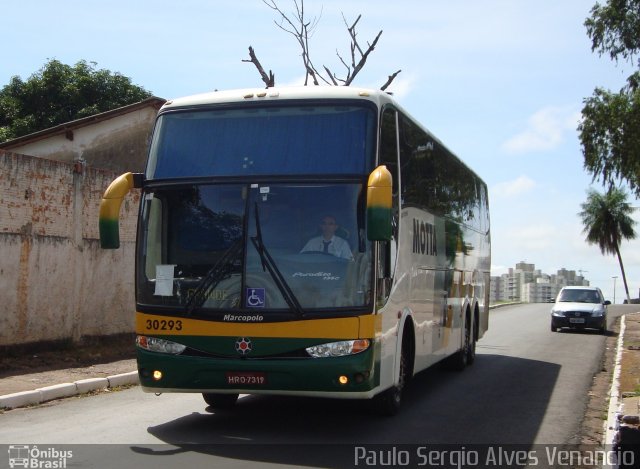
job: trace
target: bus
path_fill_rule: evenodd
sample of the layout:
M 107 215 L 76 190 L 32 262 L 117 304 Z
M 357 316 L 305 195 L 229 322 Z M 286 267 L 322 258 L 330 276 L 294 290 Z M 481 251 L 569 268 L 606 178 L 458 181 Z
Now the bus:
M 138 371 L 142 390 L 155 393 L 176 392 L 201 393 L 211 408 L 233 407 L 240 394 L 270 394 L 370 400 L 381 413 L 392 415 L 399 410 L 404 389 L 415 374 L 439 362 L 459 370 L 475 362 L 476 344 L 488 328 L 490 264 L 490 232 L 487 186 L 478 176 L 414 119 L 387 92 L 351 87 L 276 87 L 215 92 L 171 100 L 159 110 L 150 144 L 145 173 L 125 173 L 108 186 L 100 206 L 100 232 L 102 248 L 119 248 L 118 219 L 122 199 L 135 187 L 141 190 L 136 247 L 136 344 Z

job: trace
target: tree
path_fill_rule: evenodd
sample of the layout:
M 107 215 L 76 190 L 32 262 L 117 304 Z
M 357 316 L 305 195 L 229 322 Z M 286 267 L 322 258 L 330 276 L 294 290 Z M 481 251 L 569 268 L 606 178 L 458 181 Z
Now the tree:
M 274 21 L 277 27 L 293 36 L 300 47 L 302 60 L 305 73 L 305 86 L 311 81 L 313 85 L 318 85 L 322 82 L 329 85 L 340 85 L 349 86 L 364 66 L 370 54 L 375 48 L 382 34 L 380 30 L 372 43 L 368 43 L 365 49 L 358 41 L 356 27 L 361 18 L 361 14 L 350 26 L 343 14 L 343 19 L 351 40 L 350 45 L 350 60 L 344 59 L 340 53 L 336 52 L 338 58 L 346 70 L 344 76 L 340 77 L 330 70 L 328 66 L 323 65 L 322 71 L 318 71 L 311 58 L 309 40 L 318 24 L 319 18 L 308 19 L 305 15 L 304 0 L 293 0 L 295 11 L 292 19 L 282 11 L 274 0 L 263 0 L 263 3 L 280 15 L 280 22 Z M 242 61 L 254 64 L 267 88 L 275 85 L 275 78 L 272 70 L 267 74 L 258 59 L 253 48 L 249 46 L 249 58 Z M 385 90 L 402 70 L 398 70 L 390 75 L 380 90 Z
M 591 97 L 585 99 L 582 112 L 583 120 L 578 128 L 583 149 L 585 169 L 592 175 L 594 180 L 601 180 L 603 184 L 612 187 L 618 182 L 626 181 L 636 196 L 640 196 L 640 73 L 637 69 L 627 80 L 626 85 L 617 93 L 597 87 Z M 591 11 L 591 17 L 585 21 L 588 36 L 592 39 L 592 51 L 597 51 L 600 55 L 607 53 L 616 62 L 621 59 L 632 62 L 640 52 L 640 0 L 608 0 L 606 5 L 595 4 Z M 640 69 L 640 59 L 634 66 Z
M 73 67 L 54 59 L 48 61 L 41 70 L 35 73 L 26 81 L 17 76 L 12 77 L 9 84 L 0 89 L 0 142 L 41 130 L 66 122 L 137 102 L 152 95 L 143 88 L 132 84 L 130 78 L 103 69 L 97 70 L 95 62 L 78 61 Z
M 630 240 L 636 237 L 634 226 L 635 222 L 630 215 L 633 209 L 627 201 L 627 194 L 621 189 L 611 186 L 605 194 L 601 194 L 592 189 L 588 191 L 587 201 L 581 205 L 582 210 L 579 214 L 582 219 L 584 227 L 583 233 L 587 234 L 586 241 L 590 244 L 598 244 L 602 254 L 615 254 L 618 258 L 628 302 L 630 297 L 624 268 L 620 252 L 620 244 L 622 240 Z

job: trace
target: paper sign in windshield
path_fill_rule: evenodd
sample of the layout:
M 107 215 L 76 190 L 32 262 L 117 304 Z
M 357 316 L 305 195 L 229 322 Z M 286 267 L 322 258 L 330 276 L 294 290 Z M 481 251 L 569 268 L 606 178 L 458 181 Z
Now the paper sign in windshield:
M 174 271 L 175 265 L 156 265 L 156 279 L 154 295 L 159 296 L 173 296 Z

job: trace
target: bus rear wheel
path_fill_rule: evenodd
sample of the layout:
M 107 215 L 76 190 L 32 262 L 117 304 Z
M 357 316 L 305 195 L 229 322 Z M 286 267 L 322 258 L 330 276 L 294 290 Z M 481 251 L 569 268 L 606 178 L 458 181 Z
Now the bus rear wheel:
M 234 406 L 240 394 L 229 394 L 207 393 L 203 393 L 202 395 L 206 403 L 211 407 L 215 409 L 226 409 L 230 408 Z
M 459 371 L 464 370 L 467 365 L 471 365 L 475 360 L 475 339 L 474 334 L 472 331 L 472 326 L 469 312 L 467 312 L 464 331 L 463 344 L 460 350 L 446 360 L 446 367 L 452 370 Z

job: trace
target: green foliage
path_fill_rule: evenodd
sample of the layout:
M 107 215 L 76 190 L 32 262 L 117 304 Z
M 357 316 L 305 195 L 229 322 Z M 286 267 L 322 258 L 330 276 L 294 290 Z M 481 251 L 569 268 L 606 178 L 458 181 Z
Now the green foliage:
M 66 122 L 113 109 L 140 101 L 152 95 L 143 88 L 132 84 L 128 77 L 102 69 L 97 70 L 95 62 L 80 61 L 73 66 L 66 65 L 57 60 L 49 60 L 44 67 L 24 82 L 19 76 L 12 77 L 9 83 L 0 90 L 0 142 L 41 130 Z
M 635 194 L 640 197 L 640 74 L 637 70 L 627 80 L 627 84 L 617 93 L 599 88 L 595 89 L 593 96 L 585 99 L 582 112 L 583 120 L 578 128 L 583 149 L 584 167 L 595 179 L 612 188 L 618 181 L 626 181 Z M 587 32 L 592 41 L 592 50 L 601 54 L 608 53 L 613 60 L 631 60 L 640 53 L 640 0 L 608 0 L 604 6 L 597 3 L 591 10 L 592 16 L 585 21 Z
M 592 39 L 592 51 L 597 51 L 601 55 L 607 52 L 614 61 L 620 58 L 629 59 L 640 51 L 640 0 L 608 0 L 606 5 L 595 4 L 591 11 L 592 16 L 585 21 L 588 36 Z
M 585 227 L 584 232 L 587 236 L 587 243 L 599 245 L 602 254 L 616 254 L 621 241 L 625 239 L 634 239 L 636 235 L 634 228 L 635 222 L 631 216 L 633 209 L 627 201 L 627 194 L 622 190 L 614 187 L 602 195 L 594 190 L 589 190 L 587 201 L 581 205 L 582 210 L 579 214 Z
M 605 194 L 601 194 L 594 190 L 589 190 L 587 201 L 581 205 L 582 210 L 579 214 L 582 220 L 588 244 L 597 244 L 603 254 L 617 255 L 627 295 L 629 299 L 627 282 L 620 251 L 620 243 L 624 240 L 635 239 L 636 235 L 634 228 L 635 222 L 631 216 L 634 209 L 627 201 L 627 194 L 622 190 L 615 187 L 611 187 Z
M 640 196 L 640 89 L 623 89 L 618 94 L 597 87 L 592 97 L 585 99 L 582 112 L 583 120 L 578 128 L 583 149 L 584 163 L 585 169 L 597 179 L 610 186 L 614 185 L 618 180 L 626 180 L 630 188 L 635 192 L 636 196 Z

